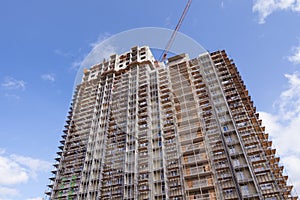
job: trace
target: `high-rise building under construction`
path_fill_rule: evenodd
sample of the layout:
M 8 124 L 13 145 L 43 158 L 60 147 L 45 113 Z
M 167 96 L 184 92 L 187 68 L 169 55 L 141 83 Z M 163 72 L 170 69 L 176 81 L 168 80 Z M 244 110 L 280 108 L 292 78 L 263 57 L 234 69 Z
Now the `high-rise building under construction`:
M 148 46 L 130 48 L 131 50 L 121 55 L 111 55 L 109 60 L 104 61 L 85 70 L 82 81 L 76 89 L 60 146 L 53 173 L 47 194 L 50 199 L 76 199 L 85 200 L 92 199 L 156 200 L 171 199 L 175 200 L 261 199 L 267 200 L 284 199 L 298 199 L 291 194 L 292 186 L 287 184 L 287 176 L 283 175 L 283 169 L 264 129 L 246 88 L 233 61 L 229 59 L 224 50 L 211 53 L 204 53 L 191 60 L 186 53 L 172 57 L 165 63 L 156 62 Z

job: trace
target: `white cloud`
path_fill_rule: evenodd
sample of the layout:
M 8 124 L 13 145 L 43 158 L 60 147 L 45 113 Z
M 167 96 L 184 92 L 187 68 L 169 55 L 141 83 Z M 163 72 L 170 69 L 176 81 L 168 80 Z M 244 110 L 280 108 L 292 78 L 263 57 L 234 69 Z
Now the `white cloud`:
M 0 186 L 3 185 L 12 185 L 20 183 L 23 183 L 28 181 L 29 177 L 28 173 L 27 173 L 25 168 L 21 166 L 10 158 L 8 157 L 0 156 Z
M 292 155 L 290 156 L 286 156 L 282 158 L 282 162 L 285 164 L 286 168 L 286 173 L 292 178 L 291 183 L 292 184 L 293 184 L 297 191 L 299 191 L 300 185 L 300 160 L 299 156 Z
M 104 34 L 99 36 L 97 40 L 94 42 L 90 43 L 90 45 L 93 49 L 89 54 L 84 56 L 81 60 L 75 60 L 71 65 L 71 69 L 75 70 L 79 70 L 80 68 L 81 67 L 88 68 L 97 63 L 102 62 L 103 59 L 109 59 L 110 55 L 111 55 L 114 53 L 116 53 L 116 48 L 109 43 L 110 42 L 102 43 L 112 35 L 108 33 L 104 33 Z M 97 48 L 99 47 L 100 44 L 101 46 L 101 48 Z
M 17 190 L 13 188 L 0 186 L 0 200 L 8 200 L 9 197 L 15 196 L 19 194 L 19 192 Z
M 98 51 L 100 57 L 107 59 L 111 56 L 109 55 L 111 55 L 116 52 L 116 51 L 115 47 L 109 44 L 105 45 L 104 45 L 102 49 L 100 50 L 102 51 Z M 94 62 L 93 58 L 92 60 L 88 61 L 90 62 Z M 98 62 L 97 60 L 94 61 Z M 95 59 L 97 59 L 96 57 Z
M 78 70 L 80 67 L 83 61 L 84 60 L 78 60 L 74 61 L 71 65 L 71 69 L 74 70 Z
M 12 77 L 7 77 L 3 80 L 5 81 L 0 85 L 5 89 L 10 90 L 23 90 L 23 92 L 26 88 L 26 83 L 22 80 L 17 80 Z
M 55 49 L 54 52 L 55 54 L 65 57 L 74 57 L 74 55 L 73 54 L 69 52 L 65 52 L 59 49 Z
M 221 8 L 224 8 L 224 1 L 221 1 Z
M 19 191 L 17 189 L 19 184 L 27 183 L 30 180 L 35 180 L 38 176 L 39 173 L 44 172 L 49 172 L 51 168 L 51 163 L 41 160 L 29 157 L 13 154 L 7 155 L 4 149 L 0 148 L 0 200 L 7 199 L 13 196 L 19 195 Z M 32 199 L 38 199 L 37 197 Z
M 94 48 L 99 44 L 107 39 L 112 36 L 110 33 L 106 32 L 104 34 L 100 34 L 95 42 L 90 43 L 90 45 L 93 49 Z
M 280 114 L 284 120 L 290 120 L 294 119 L 298 116 L 300 115 L 300 82 L 299 75 L 297 72 L 293 74 L 285 74 L 285 76 L 288 80 L 289 84 L 289 88 L 281 93 L 279 100 L 274 104 L 279 108 Z
M 294 54 L 288 57 L 288 60 L 294 64 L 300 64 L 300 46 L 296 47 L 292 50 L 295 51 L 292 53 Z
M 270 133 L 271 138 L 273 142 L 273 147 L 277 149 L 277 152 L 287 170 L 288 174 L 292 181 L 296 189 L 296 190 L 300 191 L 300 147 L 299 143 L 300 139 L 299 129 L 300 125 L 300 74 L 296 72 L 292 74 L 286 74 L 285 76 L 288 80 L 288 88 L 282 92 L 278 100 L 274 103 L 274 107 L 275 113 L 259 112 L 261 117 L 263 121 L 263 125 L 266 126 L 266 132 Z
M 0 149 L 0 155 L 4 154 L 6 151 L 5 149 L 1 148 Z
M 19 99 L 21 99 L 20 96 L 19 96 L 15 94 L 11 94 L 5 93 L 4 96 L 9 99 L 21 100 Z
M 166 17 L 164 21 L 165 26 L 170 26 L 171 24 L 171 16 L 170 15 Z
M 51 74 L 45 74 L 41 75 L 41 78 L 46 81 L 49 81 L 54 82 L 55 81 L 55 77 L 53 73 L 49 73 Z
M 12 160 L 20 165 L 25 167 L 31 178 L 36 178 L 38 172 L 46 172 L 50 171 L 51 167 L 51 163 L 41 160 L 23 156 L 12 154 L 10 157 Z
M 88 55 L 84 57 L 80 64 L 84 66 L 85 67 L 89 67 L 97 63 L 102 62 L 103 59 L 109 59 L 110 56 L 114 53 L 116 53 L 116 47 L 113 46 L 107 39 L 111 36 L 109 33 L 105 33 L 105 34 L 100 35 L 96 41 L 91 43 L 90 45 L 93 49 Z M 101 48 L 98 47 L 101 46 Z
M 259 16 L 259 23 L 261 24 L 265 23 L 265 19 L 271 14 L 276 11 L 287 10 L 295 12 L 300 12 L 300 0 L 255 0 L 254 2 L 253 9 L 252 7 L 253 12 L 257 12 Z

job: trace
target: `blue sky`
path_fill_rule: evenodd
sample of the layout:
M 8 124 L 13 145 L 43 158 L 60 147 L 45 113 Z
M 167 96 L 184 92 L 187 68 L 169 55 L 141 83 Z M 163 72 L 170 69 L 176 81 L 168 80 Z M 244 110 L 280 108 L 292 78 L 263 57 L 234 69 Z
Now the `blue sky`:
M 112 0 L 108 1 L 100 0 L 81 1 L 77 0 L 59 0 L 46 1 L 30 0 L 26 1 L 16 0 L 1 0 L 0 5 L 0 114 L 0 200 L 8 199 L 15 200 L 40 200 L 44 195 L 57 149 L 72 96 L 73 85 L 77 71 L 81 63 L 94 46 L 104 39 L 117 33 L 135 28 L 150 27 L 174 28 L 187 1 L 160 0 L 144 1 L 138 0 L 122 1 Z M 298 144 L 299 138 L 300 117 L 300 0 L 255 0 L 246 1 L 226 0 L 200 1 L 194 0 L 180 31 L 193 38 L 209 51 L 224 49 L 235 62 L 262 118 L 274 141 L 274 145 L 286 166 L 289 175 L 300 193 L 300 148 Z

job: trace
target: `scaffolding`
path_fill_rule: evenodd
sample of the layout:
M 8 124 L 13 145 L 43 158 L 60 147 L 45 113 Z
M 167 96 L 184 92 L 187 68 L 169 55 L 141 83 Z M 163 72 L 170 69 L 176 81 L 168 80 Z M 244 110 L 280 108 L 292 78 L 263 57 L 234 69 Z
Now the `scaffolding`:
M 50 199 L 72 199 L 157 200 L 197 200 L 266 199 L 270 200 L 281 199 L 298 199 L 291 194 L 292 186 L 287 185 L 287 176 L 282 175 L 283 167 L 279 165 L 279 159 L 275 155 L 276 150 L 271 148 L 272 144 L 259 119 L 247 90 L 232 60 L 227 57 L 225 50 L 212 53 L 205 53 L 191 60 L 185 53 L 168 59 L 166 63 L 156 63 L 148 46 L 131 48 L 131 50 L 121 55 L 111 55 L 110 59 L 85 70 L 82 82 L 76 89 L 59 149 L 49 186 L 50 190 L 46 192 Z

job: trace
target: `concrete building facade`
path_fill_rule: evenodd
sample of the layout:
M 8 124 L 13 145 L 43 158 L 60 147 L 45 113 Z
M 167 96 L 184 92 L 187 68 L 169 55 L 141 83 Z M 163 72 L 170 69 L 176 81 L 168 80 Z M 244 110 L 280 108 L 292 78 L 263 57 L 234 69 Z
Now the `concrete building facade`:
M 283 175 L 283 167 L 279 163 L 279 158 L 275 156 L 275 152 L 256 111 L 252 101 L 235 65 L 228 57 L 224 50 L 211 53 L 204 53 L 195 58 L 191 59 L 185 54 L 174 56 L 165 63 L 156 62 L 148 46 L 142 47 L 133 47 L 130 51 L 120 55 L 111 55 L 110 59 L 86 69 L 81 83 L 77 86 L 57 156 L 49 189 L 46 193 L 50 199 L 99 199 L 184 200 L 197 199 L 201 200 L 246 199 L 263 199 L 267 200 L 286 199 L 299 199 L 291 194 L 292 186 L 287 184 L 287 176 Z

